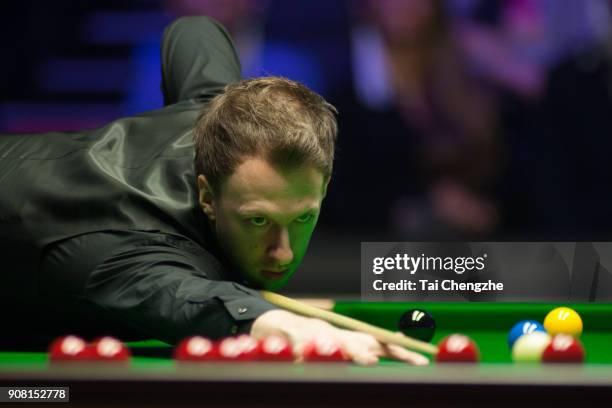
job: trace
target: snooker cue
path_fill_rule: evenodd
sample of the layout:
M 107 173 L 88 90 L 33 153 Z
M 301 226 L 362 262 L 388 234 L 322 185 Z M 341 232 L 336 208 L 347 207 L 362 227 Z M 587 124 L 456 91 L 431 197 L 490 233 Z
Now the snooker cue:
M 320 309 L 316 307 L 302 303 L 296 300 L 271 292 L 262 290 L 260 292 L 264 300 L 289 311 L 305 316 L 310 317 L 318 318 L 339 327 L 351 330 L 363 332 L 371 335 L 379 341 L 386 344 L 392 344 L 401 346 L 411 350 L 422 352 L 434 355 L 438 354 L 438 349 L 435 345 L 415 339 L 409 337 L 399 332 L 395 332 L 377 327 L 361 321 L 329 311 Z

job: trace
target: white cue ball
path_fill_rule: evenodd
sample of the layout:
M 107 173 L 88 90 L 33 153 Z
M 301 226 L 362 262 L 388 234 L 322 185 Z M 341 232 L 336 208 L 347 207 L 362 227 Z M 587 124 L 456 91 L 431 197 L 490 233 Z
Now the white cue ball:
M 551 342 L 551 336 L 544 332 L 531 332 L 533 333 L 526 334 L 520 337 L 515 343 L 512 349 L 512 357 L 514 362 L 521 363 L 536 363 L 541 361 L 542 354 L 544 350 Z

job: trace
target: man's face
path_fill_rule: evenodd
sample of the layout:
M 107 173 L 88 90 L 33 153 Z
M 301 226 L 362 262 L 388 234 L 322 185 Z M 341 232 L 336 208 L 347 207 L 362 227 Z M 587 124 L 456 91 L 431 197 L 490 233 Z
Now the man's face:
M 254 157 L 246 159 L 222 185 L 219 195 L 210 201 L 211 205 L 207 209 L 203 203 L 204 210 L 213 222 L 218 242 L 225 255 L 252 285 L 268 289 L 275 289 L 284 285 L 298 267 L 306 251 L 318 218 L 327 182 L 319 171 L 309 166 L 287 169 L 281 169 L 273 166 L 264 159 Z M 200 191 L 202 196 L 203 176 L 199 176 Z

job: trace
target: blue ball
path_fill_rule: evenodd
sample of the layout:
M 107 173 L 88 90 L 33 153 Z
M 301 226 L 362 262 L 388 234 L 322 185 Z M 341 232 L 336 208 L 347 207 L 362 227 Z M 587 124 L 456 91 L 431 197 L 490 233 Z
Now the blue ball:
M 510 331 L 508 335 L 508 345 L 511 350 L 516 340 L 523 335 L 539 331 L 547 333 L 544 327 L 540 322 L 533 320 L 524 320 L 515 324 Z

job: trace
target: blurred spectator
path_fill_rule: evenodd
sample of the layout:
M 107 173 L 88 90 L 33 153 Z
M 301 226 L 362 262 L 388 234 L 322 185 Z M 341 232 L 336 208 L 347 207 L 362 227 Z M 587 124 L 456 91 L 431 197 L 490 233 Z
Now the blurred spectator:
M 575 1 L 571 0 L 519 0 L 479 1 L 452 0 L 448 3 L 450 9 L 459 14 L 456 23 L 461 44 L 470 59 L 471 68 L 501 86 L 507 88 L 523 97 L 536 98 L 540 97 L 545 88 L 548 68 L 571 55 L 586 50 L 606 39 L 610 32 L 608 0 Z
M 504 228 L 518 239 L 589 240 L 610 238 L 612 192 L 602 186 L 611 185 L 612 178 L 606 167 L 606 154 L 612 146 L 608 138 L 612 129 L 610 82 L 612 67 L 610 55 L 610 2 L 606 0 L 579 2 L 568 0 L 509 0 L 490 2 L 480 0 L 474 3 L 468 19 L 463 19 L 460 25 L 461 42 L 470 58 L 473 69 L 510 92 L 504 100 L 502 125 L 509 158 L 504 174 L 501 198 L 505 207 Z
M 469 57 L 469 62 L 471 70 L 488 79 L 502 88 L 506 88 L 524 97 L 533 98 L 540 96 L 544 85 L 545 71 L 543 57 L 546 46 L 546 38 L 544 26 L 544 14 L 537 0 L 508 0 L 486 3 L 488 18 L 493 20 L 494 24 L 472 19 L 457 19 L 456 26 L 459 40 L 462 48 Z M 498 10 L 492 11 L 493 6 Z
M 352 89 L 338 90 L 332 99 L 339 105 L 341 132 L 335 185 L 331 193 L 329 222 L 348 226 L 357 224 L 394 230 L 402 238 L 415 240 L 456 238 L 549 239 L 592 239 L 612 227 L 611 207 L 612 195 L 603 187 L 612 181 L 603 167 L 612 129 L 609 47 L 601 45 L 610 35 L 608 0 L 584 2 L 541 0 L 451 0 L 447 1 L 385 0 L 352 3 L 354 12 Z M 346 202 L 357 203 L 347 209 Z
M 358 21 L 353 28 L 353 89 L 337 93 L 333 98 L 339 107 L 341 136 L 335 184 L 329 206 L 335 220 L 348 225 L 389 226 L 404 238 L 419 239 L 482 236 L 494 231 L 498 222 L 498 209 L 491 196 L 503 157 L 498 132 L 497 100 L 493 91 L 471 74 L 441 1 L 417 0 L 366 1 L 354 10 Z

